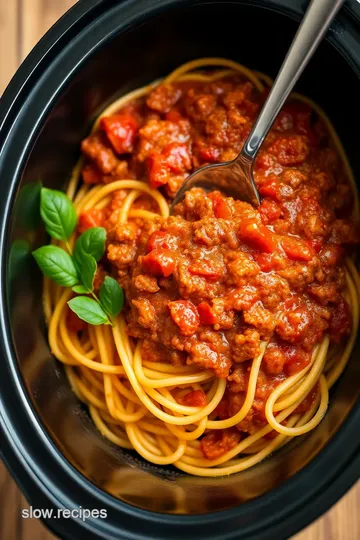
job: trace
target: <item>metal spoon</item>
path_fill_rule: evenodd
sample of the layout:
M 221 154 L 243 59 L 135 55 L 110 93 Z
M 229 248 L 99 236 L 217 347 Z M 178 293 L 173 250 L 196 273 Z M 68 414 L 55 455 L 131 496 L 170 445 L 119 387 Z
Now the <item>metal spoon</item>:
M 253 179 L 252 169 L 255 158 L 260 147 L 285 101 L 326 32 L 332 20 L 345 0 L 312 0 L 307 10 L 265 103 L 239 155 L 232 161 L 219 164 L 209 165 L 199 169 L 187 179 L 177 193 L 171 206 L 171 213 L 173 213 L 174 206 L 184 198 L 185 192 L 195 187 L 201 187 L 208 191 L 219 189 L 227 195 L 250 203 L 257 207 L 260 203 L 260 197 Z

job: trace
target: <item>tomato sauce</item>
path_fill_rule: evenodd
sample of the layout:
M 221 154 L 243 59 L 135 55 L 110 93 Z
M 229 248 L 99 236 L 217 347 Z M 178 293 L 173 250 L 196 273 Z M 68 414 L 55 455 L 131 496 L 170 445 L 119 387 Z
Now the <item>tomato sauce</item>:
M 359 233 L 349 218 L 353 198 L 341 159 L 333 147 L 325 126 L 308 105 L 290 100 L 284 107 L 260 150 L 254 169 L 254 177 L 262 198 L 259 210 L 216 192 L 207 194 L 200 189 L 190 190 L 171 218 L 150 220 L 134 219 L 119 225 L 118 217 L 126 192 L 116 192 L 110 205 L 102 210 L 90 210 L 80 215 L 79 230 L 100 224 L 108 230 L 107 256 L 100 264 L 103 274 L 109 273 L 117 278 L 126 292 L 127 302 L 126 314 L 129 335 L 143 340 L 143 356 L 147 361 L 170 362 L 176 365 L 195 365 L 213 372 L 218 377 L 227 379 L 227 390 L 213 417 L 223 419 L 234 415 L 244 403 L 252 360 L 259 354 L 261 340 L 269 341 L 260 369 L 253 406 L 244 420 L 234 429 L 206 435 L 201 442 L 202 451 L 207 459 L 214 459 L 238 444 L 242 433 L 253 433 L 265 424 L 264 408 L 267 397 L 278 384 L 307 365 L 314 347 L 328 333 L 332 341 L 338 343 L 349 335 L 351 327 L 350 309 L 343 295 L 345 288 L 344 257 L 359 240 Z M 170 201 L 187 176 L 205 164 L 230 160 L 238 154 L 265 98 L 250 82 L 236 77 L 212 83 L 179 83 L 158 86 L 147 97 L 128 105 L 110 117 L 102 119 L 99 129 L 82 142 L 85 163 L 82 171 L 84 183 L 106 183 L 123 178 L 145 179 L 153 188 L 158 188 Z M 180 402 L 193 406 L 206 406 L 206 396 L 200 389 L 183 396 Z M 156 204 L 145 197 L 135 200 L 134 207 L 156 211 Z M 301 406 L 302 411 L 310 408 L 316 393 L 312 391 Z

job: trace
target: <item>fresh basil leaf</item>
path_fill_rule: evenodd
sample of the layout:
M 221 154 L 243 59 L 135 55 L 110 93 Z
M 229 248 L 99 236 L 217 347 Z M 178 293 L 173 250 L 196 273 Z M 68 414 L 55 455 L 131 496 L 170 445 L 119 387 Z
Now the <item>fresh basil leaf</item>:
M 76 286 L 72 287 L 73 292 L 77 293 L 78 294 L 87 294 L 89 291 L 82 285 L 74 285 Z
M 50 236 L 56 239 L 66 241 L 71 235 L 76 227 L 77 219 L 75 208 L 69 198 L 62 192 L 45 188 L 41 188 L 40 207 L 40 212 L 47 231 Z
M 79 252 L 76 257 L 74 253 L 74 261 L 79 277 L 81 283 L 87 290 L 87 292 L 93 292 L 93 283 L 95 275 L 97 268 L 97 264 L 93 256 L 83 253 L 79 254 Z
M 114 317 L 122 310 L 124 303 L 124 294 L 122 289 L 116 280 L 108 276 L 106 276 L 104 281 L 101 287 L 99 296 L 101 304 L 105 311 L 110 315 Z
M 76 313 L 79 318 L 92 325 L 110 324 L 110 322 L 105 312 L 99 304 L 93 299 L 86 296 L 77 296 L 69 301 L 68 304 L 71 310 Z
M 100 227 L 94 227 L 89 229 L 79 236 L 75 245 L 74 253 L 75 257 L 79 256 L 83 253 L 93 256 L 96 261 L 100 260 L 104 253 L 105 249 L 106 232 L 104 228 Z
M 34 251 L 33 255 L 38 265 L 44 274 L 58 284 L 65 287 L 71 287 L 78 283 L 78 274 L 71 257 L 62 249 L 58 247 L 49 245 L 40 248 Z

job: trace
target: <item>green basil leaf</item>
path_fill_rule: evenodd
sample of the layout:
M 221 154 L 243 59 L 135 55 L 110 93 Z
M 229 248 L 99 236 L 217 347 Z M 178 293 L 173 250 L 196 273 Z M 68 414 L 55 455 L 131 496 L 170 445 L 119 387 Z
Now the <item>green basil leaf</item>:
M 101 287 L 99 296 L 101 304 L 105 311 L 110 315 L 114 317 L 122 310 L 124 303 L 124 294 L 122 289 L 116 280 L 108 276 L 106 276 L 104 281 Z
M 76 286 L 72 287 L 73 292 L 77 293 L 78 294 L 87 294 L 89 291 L 82 285 L 74 285 Z
M 49 245 L 40 248 L 34 251 L 33 255 L 37 263 L 44 275 L 55 281 L 58 284 L 65 287 L 72 287 L 79 281 L 77 272 L 71 257 L 62 249 L 58 247 Z
M 41 195 L 40 212 L 47 231 L 50 236 L 56 239 L 66 241 L 71 235 L 76 227 L 77 219 L 75 208 L 69 198 L 62 192 L 45 188 L 41 188 Z
M 104 253 L 105 249 L 106 232 L 104 228 L 100 227 L 94 227 L 89 229 L 79 236 L 75 245 L 74 253 L 75 257 L 79 256 L 83 253 L 93 256 L 96 261 L 100 260 Z
M 81 283 L 87 290 L 87 292 L 93 292 L 93 283 L 95 275 L 97 268 L 97 264 L 93 256 L 89 255 L 85 253 L 81 253 L 81 255 L 78 253 L 76 257 L 74 253 L 74 261 L 79 277 Z
M 86 296 L 77 296 L 69 301 L 68 304 L 71 310 L 76 313 L 79 318 L 92 325 L 110 324 L 110 322 L 105 312 L 99 304 L 93 299 Z

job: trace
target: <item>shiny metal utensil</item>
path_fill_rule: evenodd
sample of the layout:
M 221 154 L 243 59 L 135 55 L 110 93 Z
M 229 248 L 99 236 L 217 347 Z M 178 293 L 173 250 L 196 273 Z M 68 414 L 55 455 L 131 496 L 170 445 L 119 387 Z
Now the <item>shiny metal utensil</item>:
M 260 203 L 260 197 L 253 179 L 252 169 L 253 163 L 259 149 L 285 101 L 326 32 L 332 20 L 345 0 L 312 0 L 307 10 L 265 103 L 239 155 L 232 161 L 219 164 L 209 165 L 199 169 L 187 179 L 177 193 L 171 207 L 172 214 L 174 206 L 184 198 L 185 192 L 195 187 L 201 187 L 208 191 L 219 189 L 227 195 L 250 203 L 257 207 Z

